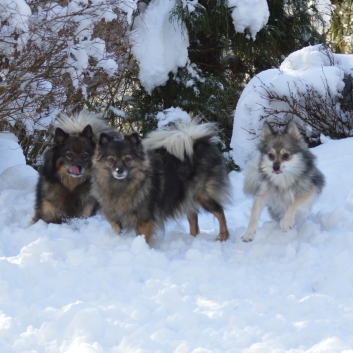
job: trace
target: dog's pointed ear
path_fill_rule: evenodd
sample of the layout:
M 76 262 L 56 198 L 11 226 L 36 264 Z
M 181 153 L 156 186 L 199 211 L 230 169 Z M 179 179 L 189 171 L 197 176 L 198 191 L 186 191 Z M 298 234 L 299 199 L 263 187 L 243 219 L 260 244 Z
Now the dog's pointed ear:
M 108 143 L 114 139 L 114 137 L 109 135 L 110 134 L 102 133 L 100 135 L 99 142 L 99 146 L 104 148 Z
M 261 140 L 263 141 L 267 139 L 269 137 L 273 135 L 275 135 L 275 131 L 273 129 L 267 121 L 265 121 L 262 128 Z
M 94 135 L 93 134 L 92 126 L 88 124 L 83 130 L 80 134 L 80 136 L 85 137 L 90 140 L 93 139 Z
M 302 140 L 302 137 L 298 128 L 297 124 L 292 120 L 287 124 L 285 131 L 285 133 L 287 133 L 294 139 L 298 140 Z
M 125 141 L 129 142 L 130 143 L 135 147 L 139 146 L 141 144 L 141 140 L 138 133 L 134 132 L 134 133 L 127 135 L 124 136 Z
M 54 138 L 54 144 L 59 145 L 61 145 L 69 136 L 69 134 L 65 132 L 65 131 L 58 127 L 57 129 L 56 127 Z

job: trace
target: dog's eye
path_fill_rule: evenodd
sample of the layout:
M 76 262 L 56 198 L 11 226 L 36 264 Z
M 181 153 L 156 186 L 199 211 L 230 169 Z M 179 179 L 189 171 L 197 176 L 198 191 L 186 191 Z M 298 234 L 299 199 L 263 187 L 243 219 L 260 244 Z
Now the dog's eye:
M 109 157 L 108 160 L 109 163 L 114 164 L 115 160 L 113 157 Z
M 124 159 L 124 162 L 127 163 L 131 162 L 132 158 L 128 156 L 127 155 Z
M 288 160 L 289 158 L 289 154 L 288 153 L 284 153 L 282 157 L 284 160 Z
M 271 161 L 274 160 L 275 157 L 274 154 L 270 153 L 269 152 L 268 156 Z
M 88 160 L 89 158 L 89 154 L 88 153 L 84 153 L 82 156 L 83 160 Z
M 67 152 L 66 155 L 67 158 L 70 159 L 74 156 L 73 155 L 71 152 Z

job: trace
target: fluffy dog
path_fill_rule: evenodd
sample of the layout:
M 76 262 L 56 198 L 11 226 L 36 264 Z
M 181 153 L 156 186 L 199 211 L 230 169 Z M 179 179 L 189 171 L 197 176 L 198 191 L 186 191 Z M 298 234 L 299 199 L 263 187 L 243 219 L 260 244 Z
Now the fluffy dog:
M 323 174 L 319 171 L 315 165 L 315 157 L 309 150 L 307 145 L 301 136 L 297 126 L 294 121 L 290 121 L 287 125 L 283 133 L 274 131 L 266 121 L 263 126 L 261 140 L 258 146 L 260 156 L 258 160 L 251 162 L 245 178 L 244 188 L 244 192 L 249 195 L 256 196 L 252 208 L 250 222 L 246 233 L 242 239 L 245 243 L 253 240 L 256 231 L 258 220 L 263 209 L 267 205 L 271 216 L 274 220 L 279 221 L 282 229 L 286 231 L 294 225 L 294 217 L 296 212 L 299 207 L 309 203 L 321 192 L 325 182 Z
M 36 195 L 35 214 L 33 218 L 33 223 L 41 219 L 48 223 L 60 223 L 66 219 L 77 217 L 89 217 L 97 212 L 98 204 L 91 194 L 91 177 L 92 157 L 94 153 L 97 138 L 101 132 L 110 133 L 112 136 L 119 137 L 118 133 L 108 127 L 100 117 L 100 115 L 94 114 L 87 111 L 82 111 L 76 114 L 68 115 L 63 113 L 58 117 L 53 142 L 51 148 L 47 150 L 44 156 L 44 161 L 37 186 Z
M 101 205 L 102 211 L 114 230 L 118 233 L 124 228 L 135 230 L 138 236 L 144 234 L 148 243 L 156 228 L 162 227 L 165 220 L 170 217 L 176 217 L 186 214 L 190 225 L 190 234 L 195 236 L 199 233 L 198 218 L 198 211 L 200 207 L 212 213 L 219 220 L 220 232 L 216 240 L 225 241 L 229 236 L 223 209 L 229 194 L 229 182 L 223 159 L 215 144 L 217 140 L 215 127 L 212 123 L 198 124 L 196 120 L 182 125 L 176 124 L 173 129 L 166 131 L 156 131 L 152 133 L 142 142 L 137 133 L 125 136 L 123 140 L 115 140 L 109 135 L 102 133 L 93 159 L 94 167 L 93 171 L 94 179 L 93 193 Z

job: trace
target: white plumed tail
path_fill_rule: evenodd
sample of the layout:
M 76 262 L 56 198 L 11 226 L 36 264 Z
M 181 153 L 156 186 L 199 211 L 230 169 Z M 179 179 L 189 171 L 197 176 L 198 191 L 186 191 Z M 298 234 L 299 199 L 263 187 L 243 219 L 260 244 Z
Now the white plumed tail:
M 210 143 L 217 143 L 219 140 L 217 136 L 217 130 L 214 123 L 199 123 L 199 119 L 195 119 L 188 122 L 180 123 L 176 123 L 171 130 L 159 130 L 149 133 L 143 141 L 144 148 L 147 150 L 151 150 L 161 148 L 165 148 L 170 153 L 179 159 L 183 161 L 185 157 L 185 153 L 188 157 L 192 157 L 193 153 L 193 148 L 194 142 L 200 139 L 208 139 Z
M 94 134 L 97 141 L 101 132 L 110 133 L 115 130 L 109 127 L 107 123 L 103 118 L 103 113 L 93 113 L 86 110 L 82 110 L 78 112 L 71 114 L 67 114 L 63 112 L 58 115 L 54 126 L 55 128 L 59 127 L 60 128 L 71 135 L 80 134 L 87 125 L 91 125 Z

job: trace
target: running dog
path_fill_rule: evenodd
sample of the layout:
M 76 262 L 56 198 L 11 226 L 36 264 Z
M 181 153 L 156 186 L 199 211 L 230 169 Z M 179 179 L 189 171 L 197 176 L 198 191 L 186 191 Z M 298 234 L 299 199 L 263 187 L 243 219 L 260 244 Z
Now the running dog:
M 250 222 L 246 234 L 241 238 L 245 242 L 249 242 L 253 240 L 256 231 L 258 220 L 263 209 L 267 205 L 270 214 L 273 219 L 280 222 L 281 227 L 285 232 L 294 225 L 294 216 L 299 207 L 310 204 L 313 199 L 322 192 L 325 182 L 323 174 L 319 171 L 315 165 L 315 156 L 310 152 L 308 147 L 301 135 L 297 126 L 294 121 L 290 121 L 287 125 L 283 133 L 274 131 L 267 121 L 264 123 L 260 142 L 258 148 L 260 154 L 259 159 L 251 162 L 245 178 L 244 189 L 245 194 L 250 195 L 255 197 L 254 203 L 252 207 Z

